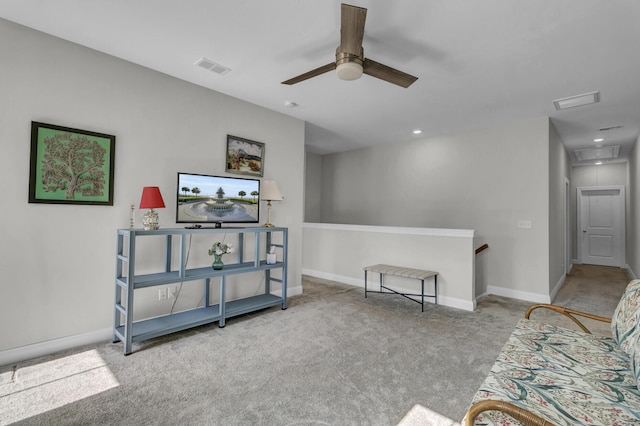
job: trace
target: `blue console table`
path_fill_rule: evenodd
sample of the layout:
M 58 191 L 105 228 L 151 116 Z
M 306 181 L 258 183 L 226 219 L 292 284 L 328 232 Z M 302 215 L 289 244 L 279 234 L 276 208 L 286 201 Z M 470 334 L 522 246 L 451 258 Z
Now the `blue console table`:
M 251 227 L 253 228 L 163 229 L 146 231 L 138 229 L 121 229 L 117 231 L 117 242 L 113 342 L 123 342 L 125 356 L 132 352 L 132 342 L 138 342 L 217 321 L 220 327 L 224 327 L 227 318 L 279 305 L 286 310 L 287 276 L 287 251 L 288 229 L 277 227 Z M 144 288 L 188 282 L 191 281 L 204 282 L 204 306 L 195 309 L 133 322 L 135 290 Z M 187 263 L 190 237 L 204 234 L 237 234 L 236 254 L 237 258 L 235 263 L 226 264 L 222 270 L 213 270 L 211 266 L 188 268 Z M 164 270 L 152 273 L 136 274 L 136 241 L 141 238 L 155 237 L 159 236 L 164 240 L 165 250 Z M 265 277 L 265 288 L 264 293 L 249 297 L 230 301 L 226 299 L 227 276 L 250 272 L 263 272 Z M 212 279 L 220 279 L 220 290 L 219 304 L 210 304 L 210 285 Z M 266 264 L 266 254 L 270 246 L 276 246 L 280 251 L 281 260 L 273 264 Z M 281 296 L 271 295 L 271 286 L 273 282 L 281 284 Z M 172 265 L 174 245 L 177 246 L 177 265 Z M 274 270 L 280 270 L 280 279 L 271 275 Z M 245 252 L 252 252 L 252 259 L 245 259 Z M 253 250 L 245 250 L 245 244 L 253 244 Z M 230 258 L 235 254 L 230 254 L 225 258 Z

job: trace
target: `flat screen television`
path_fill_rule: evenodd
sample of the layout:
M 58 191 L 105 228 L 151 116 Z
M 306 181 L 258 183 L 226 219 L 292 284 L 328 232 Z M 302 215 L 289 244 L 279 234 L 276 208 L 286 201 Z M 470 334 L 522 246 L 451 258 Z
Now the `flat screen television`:
M 259 203 L 260 183 L 259 179 L 218 176 L 179 172 L 177 176 L 176 207 L 176 222 L 197 224 L 206 223 L 259 223 Z

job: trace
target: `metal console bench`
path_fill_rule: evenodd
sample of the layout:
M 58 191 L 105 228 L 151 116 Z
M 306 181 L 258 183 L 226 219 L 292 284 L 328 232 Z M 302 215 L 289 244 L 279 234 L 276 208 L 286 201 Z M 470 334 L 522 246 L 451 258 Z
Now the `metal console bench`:
M 371 293 L 392 294 L 398 294 L 422 305 L 422 310 L 424 313 L 424 297 L 433 297 L 436 305 L 437 303 L 437 272 L 418 269 L 407 268 L 383 264 L 375 265 L 364 267 L 365 281 L 365 299 L 370 291 Z M 403 293 L 392 289 L 384 285 L 383 275 L 390 275 L 417 279 L 421 281 L 421 294 Z M 380 291 L 374 291 L 368 290 L 367 277 L 368 272 L 380 273 Z M 425 279 L 434 277 L 434 294 L 430 295 L 425 294 L 424 284 Z M 420 301 L 408 296 L 417 296 L 421 297 Z

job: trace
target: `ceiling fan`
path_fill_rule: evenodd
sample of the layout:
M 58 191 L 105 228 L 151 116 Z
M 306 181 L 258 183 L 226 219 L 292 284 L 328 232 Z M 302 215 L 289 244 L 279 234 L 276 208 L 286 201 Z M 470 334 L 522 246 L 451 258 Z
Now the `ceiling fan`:
M 367 9 L 345 4 L 341 4 L 341 12 L 340 44 L 336 50 L 336 61 L 282 82 L 282 84 L 292 85 L 328 72 L 335 69 L 339 78 L 343 80 L 354 80 L 360 78 L 363 73 L 406 88 L 419 78 L 364 57 L 364 53 L 362 45 Z

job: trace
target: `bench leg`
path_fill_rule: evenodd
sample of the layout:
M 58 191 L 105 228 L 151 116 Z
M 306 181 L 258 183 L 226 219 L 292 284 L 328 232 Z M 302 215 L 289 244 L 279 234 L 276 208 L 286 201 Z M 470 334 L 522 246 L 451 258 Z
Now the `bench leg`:
M 434 275 L 434 287 L 435 303 L 437 306 L 438 302 L 438 296 L 437 275 Z
M 422 279 L 421 282 L 421 298 L 422 312 L 424 312 L 424 299 L 425 295 L 424 288 L 424 279 Z
M 367 298 L 367 270 L 365 270 L 364 273 L 364 277 L 365 293 L 365 298 Z

